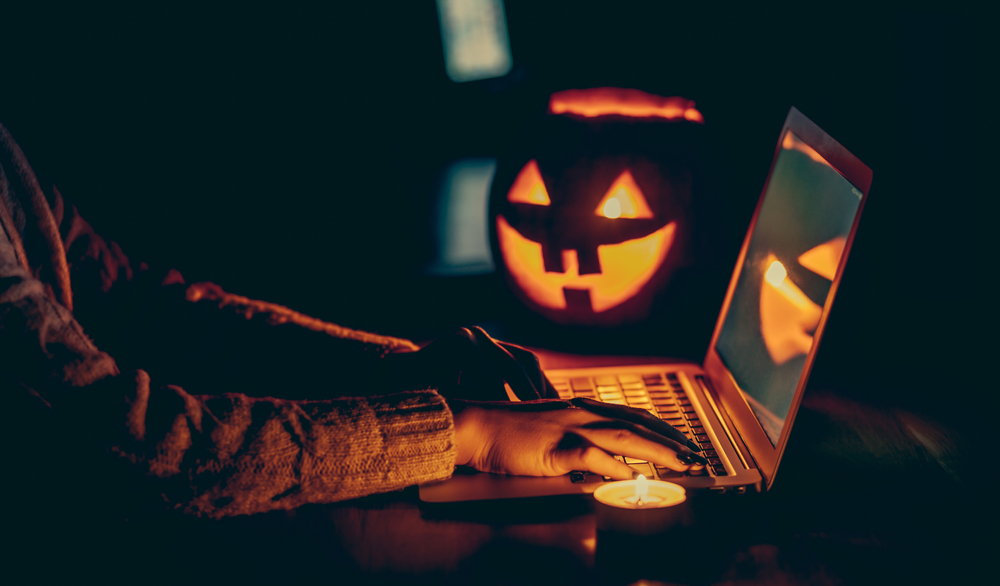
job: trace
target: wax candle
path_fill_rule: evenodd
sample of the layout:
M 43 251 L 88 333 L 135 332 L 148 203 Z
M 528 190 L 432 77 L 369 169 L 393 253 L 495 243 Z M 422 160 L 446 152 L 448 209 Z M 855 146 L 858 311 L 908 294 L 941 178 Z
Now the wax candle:
M 597 529 L 601 530 L 642 535 L 648 535 L 662 532 L 676 525 L 683 524 L 688 513 L 686 505 L 687 498 L 685 488 L 668 482 L 647 479 L 641 474 L 636 480 L 614 482 L 603 485 L 594 492 L 596 503 Z

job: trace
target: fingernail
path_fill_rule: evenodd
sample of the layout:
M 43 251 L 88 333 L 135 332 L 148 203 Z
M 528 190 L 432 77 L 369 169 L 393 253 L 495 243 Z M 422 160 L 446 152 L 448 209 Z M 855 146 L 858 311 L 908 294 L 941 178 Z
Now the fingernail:
M 681 462 L 688 465 L 695 464 L 708 465 L 708 460 L 701 455 L 692 453 L 693 454 L 678 454 L 677 459 Z
M 696 443 L 690 440 L 686 440 L 687 442 L 687 446 L 693 451 L 697 452 L 701 452 L 702 448 Z

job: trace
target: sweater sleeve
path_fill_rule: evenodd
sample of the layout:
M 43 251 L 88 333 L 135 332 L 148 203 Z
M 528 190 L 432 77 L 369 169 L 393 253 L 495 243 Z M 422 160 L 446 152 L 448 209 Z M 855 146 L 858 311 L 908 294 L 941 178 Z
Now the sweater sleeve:
M 271 398 L 253 398 L 234 393 L 217 396 L 193 396 L 172 385 L 151 391 L 149 376 L 138 370 L 128 386 L 135 390 L 125 399 L 125 427 L 118 442 L 109 444 L 113 453 L 138 467 L 145 476 L 160 481 L 161 496 L 171 506 L 191 514 L 215 517 L 293 508 L 304 504 L 336 501 L 399 489 L 418 483 L 446 478 L 451 474 L 456 457 L 452 416 L 442 397 L 432 390 L 399 393 L 390 395 L 320 401 L 289 401 Z

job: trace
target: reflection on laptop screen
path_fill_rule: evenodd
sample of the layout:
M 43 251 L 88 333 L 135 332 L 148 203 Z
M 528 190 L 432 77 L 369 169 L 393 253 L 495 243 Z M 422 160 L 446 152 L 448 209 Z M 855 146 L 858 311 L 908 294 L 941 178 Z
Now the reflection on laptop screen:
M 817 152 L 789 131 L 785 134 L 770 178 L 735 291 L 716 345 L 716 351 L 730 371 L 771 442 L 777 444 L 819 322 L 861 199 L 862 194 Z

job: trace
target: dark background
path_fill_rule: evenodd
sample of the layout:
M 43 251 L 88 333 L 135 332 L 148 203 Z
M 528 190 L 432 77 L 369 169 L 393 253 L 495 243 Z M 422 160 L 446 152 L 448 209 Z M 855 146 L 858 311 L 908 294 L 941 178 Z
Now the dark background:
M 984 25 L 974 18 L 917 12 L 813 13 L 799 10 L 686 12 L 658 2 L 611 6 L 594 2 L 505 3 L 515 70 L 504 79 L 456 84 L 446 78 L 436 9 L 432 2 L 401 3 L 391 7 L 361 3 L 305 10 L 258 7 L 114 7 L 4 11 L 0 118 L 27 152 L 30 161 L 80 207 L 85 217 L 135 258 L 180 269 L 188 281 L 211 280 L 242 295 L 269 300 L 345 325 L 428 340 L 452 325 L 496 319 L 491 280 L 423 278 L 417 271 L 433 254 L 430 224 L 436 176 L 455 157 L 494 154 L 517 139 L 517 122 L 542 110 L 551 91 L 573 87 L 620 86 L 695 99 L 717 139 L 718 168 L 735 214 L 745 226 L 766 175 L 778 130 L 790 106 L 795 105 L 873 169 L 875 180 L 816 369 L 849 377 L 882 373 L 911 382 L 886 391 L 890 399 L 935 398 L 941 389 L 916 369 L 935 364 L 970 364 L 986 358 L 989 308 L 981 297 L 991 258 L 982 174 L 988 52 Z M 973 385 L 964 391 L 993 400 L 994 392 Z
M 427 2 L 338 4 L 326 8 L 127 6 L 0 10 L 0 118 L 23 147 L 34 167 L 55 182 L 100 232 L 118 241 L 131 257 L 180 269 L 188 281 L 213 280 L 231 292 L 276 302 L 343 325 L 427 340 L 457 324 L 503 320 L 503 310 L 490 277 L 440 279 L 418 273 L 431 256 L 435 181 L 443 165 L 460 156 L 491 156 L 517 140 L 517 123 L 544 108 L 550 92 L 572 87 L 618 86 L 695 99 L 717 141 L 718 170 L 737 216 L 745 227 L 762 186 L 783 119 L 793 104 L 874 170 L 874 182 L 810 386 L 817 398 L 804 410 L 820 450 L 836 445 L 843 465 L 888 466 L 869 443 L 862 457 L 822 438 L 858 439 L 842 430 L 864 419 L 829 395 L 882 408 L 908 410 L 942 423 L 933 428 L 949 447 L 947 477 L 984 496 L 992 475 L 988 414 L 998 406 L 990 365 L 996 320 L 985 286 L 996 267 L 992 211 L 984 170 L 993 160 L 987 149 L 986 105 L 995 98 L 986 81 L 997 71 L 982 18 L 915 11 L 681 11 L 673 3 L 505 2 L 515 69 L 504 79 L 456 84 L 446 78 L 435 4 Z M 941 551 L 940 568 L 969 554 L 963 533 L 993 510 L 970 500 L 935 516 L 936 524 L 918 533 L 923 557 Z M 924 467 L 895 463 L 912 473 L 903 480 L 879 480 L 882 491 L 874 500 L 841 486 L 844 506 L 818 515 L 816 524 L 830 530 L 843 510 L 859 511 L 843 525 L 895 502 L 900 486 L 919 486 Z M 910 519 L 937 496 L 904 500 L 886 520 Z M 788 472 L 786 487 L 807 485 L 809 478 Z M 944 498 L 965 499 L 949 489 Z

